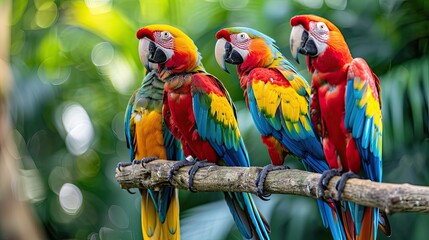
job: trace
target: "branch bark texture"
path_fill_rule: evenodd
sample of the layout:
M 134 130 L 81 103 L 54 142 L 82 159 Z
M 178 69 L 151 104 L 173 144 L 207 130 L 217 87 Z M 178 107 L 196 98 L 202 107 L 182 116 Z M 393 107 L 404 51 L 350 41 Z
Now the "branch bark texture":
M 348 201 L 352 201 L 365 206 L 379 208 L 390 214 L 398 212 L 418 212 L 429 213 L 429 187 L 400 184 L 378 183 L 360 179 L 349 179 L 347 183 L 340 200 Z M 143 166 L 140 164 L 130 165 L 116 170 L 116 178 L 122 189 L 139 188 L 145 188 L 156 189 L 162 186 L 173 186 L 179 189 L 187 189 L 188 183 L 188 172 L 191 167 L 183 167 L 176 172 L 171 183 L 168 182 L 167 177 L 170 167 L 175 163 L 174 161 L 156 160 Z M 199 169 L 194 178 L 193 190 L 197 192 L 224 192 L 231 191 L 256 193 L 256 187 L 255 182 L 258 172 L 263 168 L 257 167 L 233 167 L 212 166 Z M 266 193 L 277 194 L 288 194 L 299 195 L 316 198 L 318 184 L 321 174 L 307 172 L 299 170 L 288 169 L 290 170 L 273 171 L 268 174 L 265 184 Z M 325 197 L 337 199 L 338 193 L 335 187 L 339 177 L 334 177 L 330 182 L 328 188 L 325 192 Z

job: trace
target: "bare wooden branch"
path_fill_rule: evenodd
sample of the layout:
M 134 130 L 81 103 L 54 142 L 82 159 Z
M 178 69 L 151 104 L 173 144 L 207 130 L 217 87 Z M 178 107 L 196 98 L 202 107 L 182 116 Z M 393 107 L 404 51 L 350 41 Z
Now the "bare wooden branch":
M 400 184 L 378 183 L 360 179 L 350 179 L 347 183 L 342 195 L 341 200 L 352 201 L 362 205 L 383 209 L 386 213 L 390 214 L 398 212 L 418 212 L 429 213 L 429 187 Z M 230 167 L 212 166 L 198 170 L 194 179 L 193 190 L 197 192 L 219 192 L 228 191 L 256 193 L 255 179 L 261 167 Z M 175 174 L 171 184 L 167 181 L 167 174 L 174 161 L 156 160 L 143 166 L 139 164 L 123 167 L 116 171 L 116 178 L 123 189 L 138 188 L 143 188 L 156 189 L 162 186 L 173 186 L 180 189 L 187 189 L 188 183 L 188 171 L 191 167 L 183 167 Z M 316 198 L 317 188 L 320 174 L 290 169 L 270 172 L 265 183 L 265 189 L 267 193 L 278 194 L 290 194 L 299 195 Z M 330 182 L 328 188 L 325 192 L 325 196 L 337 199 L 337 192 L 335 188 L 337 182 L 340 178 L 335 176 Z

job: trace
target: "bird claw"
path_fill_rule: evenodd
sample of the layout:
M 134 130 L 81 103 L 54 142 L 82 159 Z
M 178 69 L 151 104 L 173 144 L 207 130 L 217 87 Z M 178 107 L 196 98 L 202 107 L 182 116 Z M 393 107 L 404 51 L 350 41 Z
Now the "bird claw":
M 171 183 L 175 172 L 181 168 L 187 166 L 189 166 L 195 164 L 197 160 L 195 159 L 191 156 L 187 156 L 185 159 L 181 160 L 174 164 L 173 165 L 170 169 L 167 177 L 169 182 Z
M 328 186 L 330 180 L 335 176 L 340 176 L 341 174 L 341 172 L 337 169 L 330 169 L 323 172 L 318 184 L 317 196 L 320 198 L 323 198 L 324 196 L 324 190 L 326 190 Z
M 131 165 L 133 163 L 129 162 L 119 162 L 117 165 L 116 169 L 120 172 L 122 172 L 121 168 L 123 168 Z
M 257 188 L 256 190 L 257 192 L 257 196 L 261 199 L 265 201 L 268 201 L 271 194 L 265 194 L 264 191 L 264 184 L 267 176 L 269 172 L 274 171 L 287 169 L 291 169 L 287 166 L 281 165 L 274 165 L 270 164 L 266 166 L 258 173 L 256 180 L 256 184 Z
M 351 171 L 345 172 L 347 173 L 342 174 L 340 180 L 337 182 L 336 186 L 336 190 L 338 191 L 338 200 L 342 199 L 341 198 L 342 193 L 345 187 L 347 180 L 351 178 L 360 178 L 362 177 L 358 175 Z
M 155 160 L 157 160 L 160 158 L 156 156 L 148 156 L 150 157 L 146 157 L 140 160 L 139 160 L 142 166 L 142 167 L 146 167 L 146 164 Z
M 192 191 L 193 179 L 197 171 L 201 168 L 210 166 L 214 166 L 216 164 L 209 162 L 207 161 L 209 160 L 204 160 L 202 161 L 196 161 L 192 166 L 188 172 L 189 177 L 188 182 L 188 190 L 192 192 L 196 192 L 193 190 Z

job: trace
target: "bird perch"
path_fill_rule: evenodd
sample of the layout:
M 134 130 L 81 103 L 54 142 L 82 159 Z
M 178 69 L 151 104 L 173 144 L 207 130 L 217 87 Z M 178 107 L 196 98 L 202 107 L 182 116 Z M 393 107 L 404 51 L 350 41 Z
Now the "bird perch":
M 429 213 L 429 187 L 400 184 L 378 183 L 360 179 L 349 179 L 342 194 L 341 200 L 352 201 L 365 206 L 379 208 L 390 214 L 398 212 L 418 212 Z M 116 179 L 123 189 L 137 188 L 156 189 L 162 186 L 173 186 L 179 189 L 187 189 L 188 183 L 188 171 L 191 167 L 183 167 L 176 172 L 171 183 L 168 182 L 167 175 L 170 168 L 175 162 L 173 161 L 157 160 L 144 165 L 138 164 L 122 167 L 116 170 Z M 235 167 L 209 166 L 211 167 L 202 168 L 196 173 L 192 190 L 198 192 L 226 192 L 228 191 L 256 193 L 255 179 L 261 167 Z M 265 186 L 266 193 L 277 194 L 288 194 L 299 195 L 316 198 L 318 183 L 321 175 L 316 173 L 312 173 L 299 170 L 290 170 L 273 171 L 269 173 L 266 179 Z M 325 192 L 325 197 L 337 199 L 337 191 L 335 187 L 339 177 L 334 177 L 329 183 L 328 188 Z

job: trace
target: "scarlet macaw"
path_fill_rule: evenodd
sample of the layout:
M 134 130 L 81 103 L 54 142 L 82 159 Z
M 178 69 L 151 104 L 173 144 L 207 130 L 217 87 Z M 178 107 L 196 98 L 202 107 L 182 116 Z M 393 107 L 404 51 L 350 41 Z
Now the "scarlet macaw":
M 378 182 L 382 182 L 382 120 L 380 86 L 380 81 L 367 64 L 364 59 L 352 57 L 343 36 L 338 28 L 328 20 L 314 15 L 302 15 L 293 17 L 290 21 L 293 28 L 290 37 L 290 45 L 292 54 L 298 62 L 298 53 L 306 55 L 306 59 L 308 71 L 313 74 L 312 79 L 312 99 L 311 106 L 312 121 L 317 132 L 322 138 L 323 149 L 330 169 L 322 175 L 320 187 L 323 192 L 332 176 L 341 174 L 341 179 L 338 183 L 337 187 L 340 197 L 346 181 L 352 177 L 366 178 Z M 349 239 L 376 239 L 379 222 L 382 230 L 386 235 L 390 235 L 390 227 L 385 214 L 379 214 L 379 209 L 369 208 L 352 203 L 343 203 L 345 212 L 342 217 L 347 226 L 346 234 Z
M 250 166 L 246 149 L 239 131 L 234 106 L 227 91 L 221 82 L 215 77 L 206 72 L 201 62 L 201 57 L 193 41 L 184 33 L 178 29 L 167 25 L 150 25 L 139 30 L 137 35 L 140 40 L 141 45 L 146 46 L 140 53 L 142 58 L 147 58 L 149 62 L 157 64 L 160 78 L 165 82 L 164 93 L 164 107 L 163 114 L 168 127 L 176 138 L 181 141 L 185 155 L 221 165 L 234 166 Z M 236 224 L 243 237 L 247 239 L 269 239 L 269 228 L 268 224 L 256 207 L 250 194 L 234 192 L 225 192 L 225 199 L 234 218 Z M 192 168 L 194 172 L 204 164 L 197 164 Z M 192 185 L 192 174 L 190 174 L 190 188 Z
M 183 159 L 183 154 L 180 143 L 173 136 L 164 123 L 162 117 L 162 100 L 164 83 L 159 79 L 156 71 L 150 69 L 149 64 L 142 59 L 144 65 L 146 65 L 148 73 L 143 79 L 141 87 L 134 92 L 129 101 L 125 115 L 125 131 L 127 143 L 130 153 L 130 159 L 134 162 L 147 162 L 158 158 L 163 159 L 176 160 Z M 158 191 L 143 189 L 139 189 L 142 196 L 141 209 L 141 219 L 143 239 L 166 239 L 171 240 L 180 238 L 179 207 L 178 190 L 170 187 L 163 187 Z M 143 159 L 137 161 L 134 159 Z
M 293 66 L 280 52 L 275 45 L 275 41 L 266 35 L 253 29 L 242 27 L 224 28 L 217 32 L 216 36 L 218 40 L 215 48 L 216 58 L 219 65 L 227 72 L 225 62 L 237 65 L 236 69 L 239 76 L 241 86 L 244 91 L 246 102 L 256 126 L 261 135 L 262 140 L 268 149 L 272 164 L 264 168 L 268 171 L 280 168 L 277 166 L 283 166 L 284 159 L 288 153 L 303 160 L 303 164 L 308 171 L 321 173 L 329 169 L 324 157 L 321 143 L 315 134 L 311 122 L 309 110 L 310 88 L 307 82 L 296 70 Z M 319 210 L 325 227 L 329 226 L 334 239 L 340 239 L 344 238 L 344 232 L 337 218 L 338 211 L 332 201 L 326 202 L 318 199 Z M 261 176 L 258 182 L 258 190 L 263 193 L 263 182 L 266 176 Z

